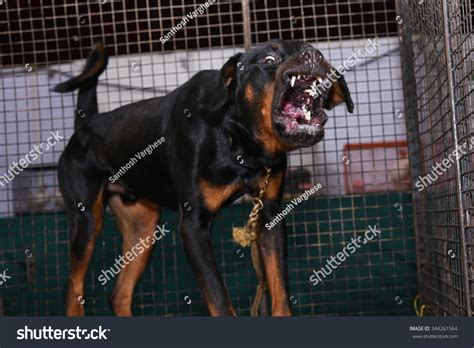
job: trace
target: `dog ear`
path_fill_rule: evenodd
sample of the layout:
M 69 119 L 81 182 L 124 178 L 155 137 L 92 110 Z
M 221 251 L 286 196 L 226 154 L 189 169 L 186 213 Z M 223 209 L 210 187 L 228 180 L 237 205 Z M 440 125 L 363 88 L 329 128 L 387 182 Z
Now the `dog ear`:
M 219 71 L 219 75 L 211 79 L 204 88 L 204 92 L 201 99 L 203 106 L 210 111 L 215 111 L 221 108 L 227 102 L 229 87 L 234 80 L 238 69 L 237 65 L 242 53 L 238 53 L 228 60 Z
M 341 73 L 340 76 L 332 85 L 329 91 L 328 97 L 325 106 L 326 109 L 331 109 L 336 106 L 344 102 L 346 104 L 347 110 L 351 113 L 353 113 L 354 105 L 350 95 L 348 87 L 343 75 Z

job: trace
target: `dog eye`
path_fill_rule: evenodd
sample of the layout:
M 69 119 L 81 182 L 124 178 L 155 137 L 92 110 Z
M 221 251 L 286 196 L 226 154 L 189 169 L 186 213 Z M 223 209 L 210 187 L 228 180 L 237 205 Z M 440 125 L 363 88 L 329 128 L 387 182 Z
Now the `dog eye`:
M 267 56 L 263 59 L 263 63 L 268 64 L 274 64 L 272 63 L 276 62 L 276 58 L 270 55 L 268 56 Z

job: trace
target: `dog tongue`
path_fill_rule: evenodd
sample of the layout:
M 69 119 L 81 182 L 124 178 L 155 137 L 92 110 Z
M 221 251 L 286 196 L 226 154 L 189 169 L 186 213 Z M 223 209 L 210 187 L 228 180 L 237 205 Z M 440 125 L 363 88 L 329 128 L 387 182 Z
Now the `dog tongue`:
M 304 113 L 303 109 L 301 107 L 293 105 L 292 103 L 286 103 L 283 110 L 287 116 L 295 118 L 300 118 Z

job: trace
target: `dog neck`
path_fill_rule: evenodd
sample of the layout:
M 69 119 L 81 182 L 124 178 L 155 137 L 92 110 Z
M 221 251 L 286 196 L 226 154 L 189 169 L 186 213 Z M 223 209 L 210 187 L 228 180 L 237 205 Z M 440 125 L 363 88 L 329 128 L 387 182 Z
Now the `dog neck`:
M 241 162 L 242 166 L 254 171 L 260 171 L 266 168 L 280 167 L 282 163 L 286 163 L 286 153 L 274 154 L 270 154 L 266 153 L 261 143 L 248 128 L 248 127 L 234 118 L 226 118 L 222 126 L 223 136 L 225 137 L 230 150 L 231 155 Z

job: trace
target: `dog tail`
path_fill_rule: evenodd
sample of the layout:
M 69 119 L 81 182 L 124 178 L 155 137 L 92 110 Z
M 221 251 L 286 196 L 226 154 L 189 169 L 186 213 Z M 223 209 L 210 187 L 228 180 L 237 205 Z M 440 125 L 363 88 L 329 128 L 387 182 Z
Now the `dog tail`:
M 75 130 L 79 128 L 90 119 L 91 116 L 98 113 L 97 94 L 96 88 L 98 82 L 98 78 L 105 69 L 108 62 L 108 54 L 102 42 L 97 42 L 94 49 L 88 56 L 84 70 L 81 74 L 55 86 L 52 91 L 63 93 L 70 92 L 74 90 L 79 89 L 78 99 L 76 109 L 76 113 L 74 126 Z

